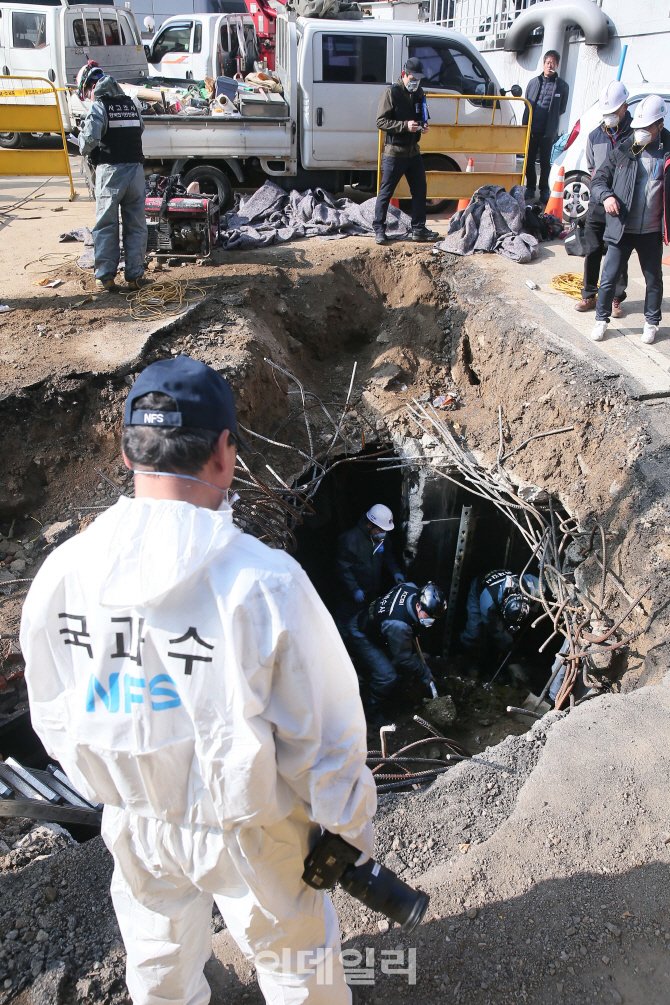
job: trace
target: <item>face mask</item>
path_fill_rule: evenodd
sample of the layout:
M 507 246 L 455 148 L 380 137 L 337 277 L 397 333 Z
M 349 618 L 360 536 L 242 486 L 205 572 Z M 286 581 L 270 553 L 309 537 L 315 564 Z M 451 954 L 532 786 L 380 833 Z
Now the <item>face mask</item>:
M 381 543 L 385 540 L 386 532 L 380 532 L 372 534 L 372 540 L 376 543 Z
M 615 128 L 619 124 L 619 120 L 618 115 L 614 114 L 603 115 L 603 124 L 608 128 Z
M 419 86 L 419 81 L 411 80 L 406 83 L 407 90 L 411 93 L 415 92 Z
M 147 475 L 157 477 L 169 477 L 184 480 L 194 481 L 214 489 L 222 494 L 222 502 L 230 503 L 229 489 L 221 489 L 221 488 L 199 478 L 192 476 L 170 472 L 163 472 L 151 470 L 147 470 L 131 469 L 134 475 Z M 240 497 L 235 494 L 232 501 Z
M 426 628 L 431 627 L 434 623 L 436 619 L 428 617 L 424 617 L 419 619 L 422 627 Z
M 634 132 L 634 141 L 637 146 L 644 146 L 652 141 L 652 136 L 650 132 L 646 129 L 635 129 Z

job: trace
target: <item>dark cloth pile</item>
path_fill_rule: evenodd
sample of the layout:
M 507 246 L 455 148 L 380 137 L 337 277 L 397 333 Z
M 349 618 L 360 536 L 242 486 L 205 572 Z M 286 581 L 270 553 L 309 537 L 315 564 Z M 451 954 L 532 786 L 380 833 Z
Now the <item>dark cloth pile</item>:
M 362 19 L 363 13 L 359 4 L 345 0 L 288 0 L 287 9 L 295 11 L 296 16 L 332 19 Z
M 297 238 L 318 236 L 324 239 L 334 239 L 350 236 L 374 235 L 373 222 L 376 198 L 370 199 L 360 205 L 346 198 L 336 199 L 320 188 L 300 192 L 293 190 L 288 194 L 272 181 L 266 181 L 263 186 L 250 196 L 241 199 L 239 206 L 227 213 L 221 222 L 221 245 L 225 250 L 254 248 L 287 242 Z M 411 218 L 391 205 L 387 216 L 386 233 L 391 238 L 405 238 L 411 231 Z
M 495 252 L 509 259 L 523 264 L 536 257 L 538 240 L 524 230 L 526 210 L 523 187 L 515 185 L 509 193 L 502 186 L 484 185 L 477 190 L 466 208 L 458 212 L 451 218 L 447 236 L 435 246 L 440 250 L 460 255 L 468 255 L 478 252 Z

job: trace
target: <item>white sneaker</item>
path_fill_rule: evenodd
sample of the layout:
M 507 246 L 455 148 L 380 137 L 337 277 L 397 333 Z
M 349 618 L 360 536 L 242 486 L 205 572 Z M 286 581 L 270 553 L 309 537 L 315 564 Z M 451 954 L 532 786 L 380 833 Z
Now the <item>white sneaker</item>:
M 596 321 L 589 337 L 594 341 L 601 341 L 603 340 L 607 330 L 608 322 L 603 320 L 604 321 Z
M 660 326 L 645 322 L 642 335 L 641 336 L 641 342 L 645 344 L 651 344 L 654 342 Z

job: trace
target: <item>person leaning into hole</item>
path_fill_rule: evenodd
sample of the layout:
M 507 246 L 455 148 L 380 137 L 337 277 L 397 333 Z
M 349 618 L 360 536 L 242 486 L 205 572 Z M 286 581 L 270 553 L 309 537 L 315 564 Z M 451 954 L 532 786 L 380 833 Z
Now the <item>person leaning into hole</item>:
M 602 114 L 602 122 L 588 136 L 585 153 L 587 165 L 592 178 L 614 148 L 632 135 L 632 118 L 627 106 L 628 91 L 620 81 L 611 81 L 600 95 L 599 109 Z M 603 206 L 596 202 L 592 192 L 583 229 L 586 249 L 583 284 L 581 298 L 575 305 L 575 311 L 586 312 L 595 309 L 596 305 L 601 264 L 606 251 L 604 235 L 607 216 Z M 622 304 L 625 299 L 628 280 L 626 264 L 617 280 L 612 307 L 612 316 L 618 318 L 623 316 Z
M 113 292 L 117 289 L 115 280 L 120 258 L 119 235 L 119 209 L 121 216 L 126 282 L 131 291 L 150 284 L 150 280 L 143 278 L 147 241 L 147 228 L 145 212 L 145 182 L 142 137 L 144 123 L 132 98 L 125 94 L 117 82 L 93 61 L 89 61 L 77 74 L 77 94 L 82 101 L 92 101 L 78 137 L 72 136 L 83 156 L 87 156 L 95 168 L 96 221 L 93 229 L 96 287 L 101 291 Z
M 363 684 L 367 693 L 364 703 L 369 724 L 374 727 L 384 722 L 385 709 L 393 694 L 403 682 L 418 681 L 423 684 L 425 696 L 431 697 L 432 675 L 416 644 L 420 628 L 428 629 L 446 613 L 447 603 L 445 594 L 436 584 L 429 582 L 421 589 L 409 583 L 401 583 L 382 597 L 376 599 L 358 615 L 350 630 L 349 647 L 365 668 Z
M 650 94 L 642 99 L 636 107 L 632 122 L 633 134 L 612 150 L 592 180 L 591 189 L 595 199 L 603 205 L 607 216 L 603 238 L 607 248 L 596 305 L 596 320 L 590 336 L 593 341 L 604 340 L 612 311 L 617 282 L 635 249 L 646 284 L 644 307 L 645 322 L 640 340 L 647 345 L 654 342 L 660 325 L 663 290 L 662 264 L 663 242 L 667 244 L 670 238 L 670 132 L 664 128 L 664 118 L 668 111 L 665 100 L 658 95 Z
M 331 617 L 301 567 L 282 550 L 274 550 L 235 527 L 228 499 L 240 440 L 231 388 L 216 370 L 183 355 L 147 366 L 129 392 L 124 415 L 123 458 L 135 477 L 135 498 L 124 497 L 46 559 L 26 598 L 20 634 L 33 726 L 47 749 L 88 800 L 105 803 L 101 834 L 115 861 L 110 892 L 127 952 L 127 985 L 134 1005 L 206 1005 L 211 994 L 203 969 L 211 954 L 211 916 L 215 900 L 232 936 L 254 968 L 262 994 L 271 1005 L 352 1005 L 341 962 L 338 919 L 329 897 L 302 882 L 304 860 L 324 827 L 368 855 L 372 852 L 376 789 L 366 762 L 366 726 L 355 672 Z
M 419 147 L 420 136 L 428 131 L 425 97 L 420 82 L 425 76 L 423 64 L 418 58 L 410 58 L 406 62 L 401 76 L 396 83 L 384 91 L 379 102 L 376 124 L 378 129 L 386 132 L 382 156 L 382 180 L 376 202 L 373 226 L 376 244 L 386 244 L 385 226 L 390 201 L 401 178 L 406 177 L 410 190 L 412 202 L 412 240 L 419 242 L 436 241 L 440 235 L 426 227 L 426 206 L 427 188 L 425 168 Z
M 485 575 L 480 575 L 473 580 L 467 598 L 467 623 L 459 638 L 466 651 L 477 652 L 481 659 L 485 652 L 489 639 L 500 653 L 510 648 L 531 615 L 531 601 L 526 594 L 539 599 L 539 581 L 537 577 L 529 574 L 523 576 L 524 593 L 521 588 L 519 576 L 507 570 L 496 570 Z

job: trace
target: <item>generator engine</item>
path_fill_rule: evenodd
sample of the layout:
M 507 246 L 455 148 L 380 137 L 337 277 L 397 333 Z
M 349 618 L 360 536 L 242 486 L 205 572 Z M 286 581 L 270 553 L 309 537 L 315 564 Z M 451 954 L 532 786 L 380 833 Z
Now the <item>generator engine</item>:
M 200 194 L 188 195 L 179 179 L 151 176 L 148 193 L 145 199 L 145 210 L 148 230 L 147 253 L 154 256 L 167 257 L 175 254 L 181 258 L 199 259 L 208 257 L 219 242 L 220 210 L 217 197 Z

